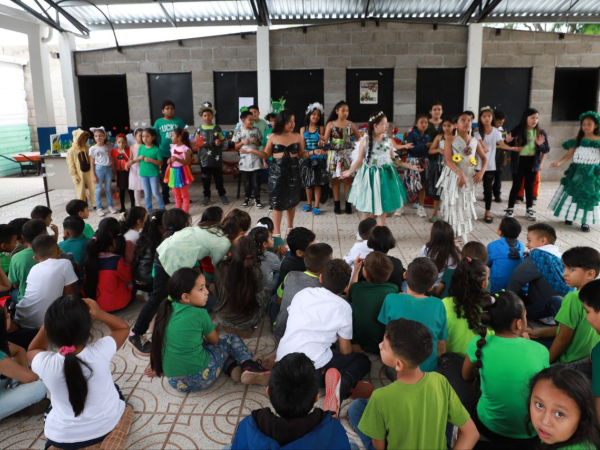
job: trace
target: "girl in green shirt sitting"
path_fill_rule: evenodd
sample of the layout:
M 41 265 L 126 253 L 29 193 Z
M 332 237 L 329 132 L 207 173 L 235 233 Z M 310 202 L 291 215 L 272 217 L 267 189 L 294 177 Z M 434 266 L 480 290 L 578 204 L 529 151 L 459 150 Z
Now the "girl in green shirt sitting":
M 213 324 L 207 311 L 203 309 L 208 299 L 208 292 L 203 275 L 190 268 L 181 268 L 174 273 L 169 281 L 167 290 L 169 295 L 162 303 L 157 314 L 152 339 L 150 367 L 145 373 L 150 376 L 166 376 L 171 386 L 180 392 L 203 391 L 212 386 L 222 372 L 226 372 L 235 382 L 268 386 L 270 372 L 262 366 L 260 361 L 254 361 L 250 352 L 240 337 L 230 334 L 219 335 Z M 230 363 L 231 358 L 236 361 Z

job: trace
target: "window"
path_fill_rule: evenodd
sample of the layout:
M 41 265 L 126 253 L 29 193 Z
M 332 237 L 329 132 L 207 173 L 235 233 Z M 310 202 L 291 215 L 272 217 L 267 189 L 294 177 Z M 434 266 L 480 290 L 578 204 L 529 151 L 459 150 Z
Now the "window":
M 464 110 L 465 68 L 460 68 L 456 69 L 417 69 L 417 87 L 416 114 L 429 113 L 430 109 L 434 102 L 441 102 L 443 106 L 444 115 L 457 115 Z
M 583 112 L 591 110 L 596 111 L 597 107 L 598 75 L 600 71 L 596 68 L 587 69 L 575 68 L 556 68 L 552 108 L 552 121 L 578 121 L 579 115 Z
M 180 118 L 188 125 L 194 125 L 193 97 L 191 72 L 185 73 L 172 73 L 148 74 L 148 79 L 152 125 L 158 119 L 163 117 L 162 110 L 162 103 L 166 100 L 172 100 L 175 106 L 175 116 Z

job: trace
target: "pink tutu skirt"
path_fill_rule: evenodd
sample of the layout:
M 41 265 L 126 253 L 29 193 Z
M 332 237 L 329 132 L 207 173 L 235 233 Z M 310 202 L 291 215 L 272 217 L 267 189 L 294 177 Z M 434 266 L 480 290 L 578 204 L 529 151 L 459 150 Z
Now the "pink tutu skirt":
M 186 186 L 190 184 L 195 180 L 188 165 L 185 166 L 173 167 L 169 165 L 167 169 L 165 178 L 164 182 L 167 183 L 170 188 L 180 188 Z

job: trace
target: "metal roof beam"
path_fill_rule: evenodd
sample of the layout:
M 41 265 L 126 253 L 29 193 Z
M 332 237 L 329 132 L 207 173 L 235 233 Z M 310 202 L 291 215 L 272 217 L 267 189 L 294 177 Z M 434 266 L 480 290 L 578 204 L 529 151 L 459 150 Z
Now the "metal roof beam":
M 272 25 L 271 24 L 271 20 L 269 15 L 268 6 L 266 0 L 257 0 L 258 5 L 257 5 L 263 20 L 263 25 L 268 26 Z
M 158 3 L 161 8 L 165 16 L 171 24 L 173 27 L 177 27 L 177 26 L 174 20 L 167 11 L 163 4 L 162 3 Z
M 487 0 L 485 7 L 483 9 L 477 17 L 476 20 L 477 23 L 484 21 L 494 10 L 502 1 L 503 0 Z
M 60 4 L 62 2 L 55 2 L 52 0 L 45 0 L 48 5 L 55 9 L 57 13 L 57 17 L 56 21 L 59 22 L 60 19 L 58 15 L 59 14 L 63 16 L 85 37 L 89 37 L 89 29 L 85 27 L 82 23 L 65 10 Z
M 14 3 L 32 15 L 37 19 L 41 21 L 47 25 L 59 31 L 63 32 L 67 31 L 61 28 L 59 24 L 54 21 L 43 15 L 20 0 L 10 0 Z
M 363 0 L 364 8 L 361 20 L 361 26 L 365 27 L 367 16 L 368 18 L 368 12 L 370 4 L 370 0 Z
M 472 2 L 464 13 L 463 13 L 458 22 L 461 25 L 467 25 L 471 19 L 472 16 L 475 11 L 478 7 L 481 8 L 481 6 L 482 0 L 473 0 Z

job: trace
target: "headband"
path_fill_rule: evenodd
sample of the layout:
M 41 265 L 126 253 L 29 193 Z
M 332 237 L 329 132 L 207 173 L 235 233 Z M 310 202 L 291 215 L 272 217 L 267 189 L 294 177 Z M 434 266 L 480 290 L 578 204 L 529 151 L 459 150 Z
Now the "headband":
M 91 127 L 90 130 L 93 134 L 96 131 L 102 131 L 105 135 L 106 133 L 105 129 L 102 125 L 101 127 Z
M 305 113 L 306 114 L 308 114 L 315 110 L 318 110 L 322 113 L 320 114 L 324 114 L 324 109 L 323 105 L 318 102 L 315 102 L 311 104 L 310 103 Z
M 489 106 L 485 106 L 480 109 L 480 114 L 484 112 L 488 111 L 493 113 L 493 109 Z
M 579 117 L 580 122 L 581 122 L 587 117 L 592 117 L 594 118 L 596 122 L 600 124 L 600 116 L 597 112 L 593 111 L 589 111 L 582 113 Z
M 269 227 L 265 224 L 261 223 L 257 223 L 254 228 L 259 228 L 257 227 L 266 228 L 268 229 Z
M 59 353 L 64 357 L 69 354 L 73 353 L 76 351 L 76 347 L 74 345 L 72 346 L 64 346 L 59 349 Z
M 378 118 L 384 115 L 384 112 L 382 111 L 380 111 L 369 118 L 369 122 L 373 122 L 374 121 Z

